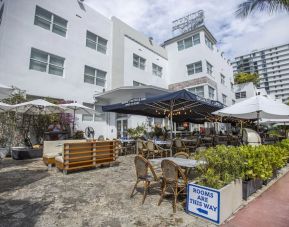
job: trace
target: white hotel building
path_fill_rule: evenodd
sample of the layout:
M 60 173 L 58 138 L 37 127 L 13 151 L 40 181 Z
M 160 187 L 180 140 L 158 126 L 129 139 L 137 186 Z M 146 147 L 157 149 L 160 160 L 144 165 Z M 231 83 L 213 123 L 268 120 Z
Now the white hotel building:
M 97 136 L 101 134 L 111 138 L 121 134 L 129 127 L 134 127 L 144 121 L 151 120 L 144 117 L 101 112 L 102 105 L 127 101 L 132 98 L 137 98 L 166 93 L 172 90 L 187 89 L 206 98 L 217 100 L 227 105 L 231 105 L 234 101 L 233 82 L 233 70 L 230 64 L 215 47 L 216 41 L 214 37 L 204 25 L 166 41 L 161 46 L 115 17 L 108 19 L 86 5 L 85 1 L 71 0 L 31 0 L 27 1 L 19 0 L 0 0 L 0 83 L 17 87 L 25 91 L 29 97 L 48 97 L 73 101 L 94 107 L 100 112 L 95 116 L 80 115 L 77 127 L 82 130 L 88 126 L 94 127 Z

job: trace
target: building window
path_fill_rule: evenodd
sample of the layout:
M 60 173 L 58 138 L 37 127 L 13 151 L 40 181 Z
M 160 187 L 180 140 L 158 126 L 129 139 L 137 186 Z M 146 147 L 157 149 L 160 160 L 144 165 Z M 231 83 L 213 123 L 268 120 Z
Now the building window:
M 97 50 L 99 52 L 106 54 L 107 46 L 107 40 L 99 36 L 98 36 L 91 32 L 87 31 L 86 36 L 86 46 L 93 49 Z
M 1 25 L 4 11 L 4 4 L 3 4 L 0 10 L 0 25 Z
M 36 8 L 34 24 L 43 28 L 51 31 L 55 33 L 64 37 L 66 37 L 67 27 L 67 25 L 68 21 L 46 10 L 38 6 L 36 6 Z
M 133 86 L 146 86 L 146 84 L 135 81 L 133 81 Z
M 195 45 L 200 44 L 200 34 L 199 33 L 194 35 L 193 35 L 192 39 L 193 37 L 193 44 Z
M 155 75 L 159 77 L 162 77 L 162 67 L 159 66 L 153 63 L 152 66 L 152 71 L 153 75 Z
M 223 104 L 227 104 L 226 103 L 227 96 L 223 94 L 222 95 Z
M 187 71 L 188 75 L 190 75 L 202 72 L 202 63 L 203 62 L 200 61 L 187 65 Z
M 196 87 L 193 87 L 188 89 L 188 91 L 189 91 L 201 97 L 204 97 L 204 86 L 200 86 Z
M 213 42 L 211 41 L 210 40 L 206 35 L 205 38 L 205 42 L 208 47 L 212 50 L 213 50 Z
M 209 98 L 212 100 L 216 99 L 215 98 L 215 89 L 209 86 L 208 85 Z
M 36 49 L 32 48 L 31 50 L 30 63 L 29 69 L 38 71 L 43 72 L 47 72 L 47 73 L 59 76 L 63 76 L 64 68 L 64 63 L 65 59 L 61 57 Z
M 221 84 L 225 85 L 225 76 L 223 74 L 219 74 L 221 75 Z
M 133 54 L 133 66 L 134 66 L 140 69 L 145 70 L 145 67 L 146 59 L 143 58 L 135 54 Z
M 91 103 L 83 103 L 83 105 L 87 107 L 95 110 L 97 112 L 93 115 L 87 114 L 82 114 L 82 121 L 104 121 L 105 119 L 105 114 L 102 110 L 102 109 L 101 105 L 95 105 Z
M 236 100 L 237 99 L 246 98 L 246 91 L 242 91 L 244 92 L 236 92 L 235 95 Z
M 103 87 L 105 87 L 106 79 L 106 72 L 98 69 L 92 68 L 94 67 L 85 66 L 84 78 L 84 82 L 87 83 L 94 84 Z
M 82 114 L 82 121 L 93 121 L 93 115 L 87 114 Z M 83 105 L 89 108 L 94 109 L 94 105 L 90 103 L 83 103 Z
M 212 75 L 213 69 L 212 71 L 213 67 L 208 61 L 206 61 L 207 69 L 207 73 L 210 75 Z
M 178 48 L 179 51 L 192 47 L 194 45 L 196 45 L 200 43 L 200 34 L 198 34 L 200 33 L 196 34 L 191 37 L 181 40 L 177 42 Z

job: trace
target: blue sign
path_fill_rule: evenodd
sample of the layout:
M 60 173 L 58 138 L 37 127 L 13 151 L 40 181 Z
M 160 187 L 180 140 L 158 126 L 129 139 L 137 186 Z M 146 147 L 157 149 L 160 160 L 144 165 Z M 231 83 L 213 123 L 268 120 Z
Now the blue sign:
M 189 185 L 188 183 L 187 194 L 187 212 L 193 214 L 211 221 L 217 224 L 220 224 L 220 192 L 217 190 L 195 184 L 190 183 Z

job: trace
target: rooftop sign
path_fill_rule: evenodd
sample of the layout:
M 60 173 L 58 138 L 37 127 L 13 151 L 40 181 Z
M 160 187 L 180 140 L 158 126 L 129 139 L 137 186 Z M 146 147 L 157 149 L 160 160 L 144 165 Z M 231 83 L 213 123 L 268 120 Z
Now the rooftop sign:
M 173 24 L 172 30 L 173 36 L 179 35 L 189 31 L 191 31 L 198 27 L 199 27 L 204 24 L 204 12 L 203 10 L 199 10 L 199 11 L 189 14 L 172 22 Z

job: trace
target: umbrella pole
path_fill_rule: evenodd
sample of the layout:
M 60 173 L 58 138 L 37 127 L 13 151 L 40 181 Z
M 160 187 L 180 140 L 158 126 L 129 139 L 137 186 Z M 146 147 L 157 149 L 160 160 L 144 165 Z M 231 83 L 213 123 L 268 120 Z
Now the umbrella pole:
M 74 135 L 75 123 L 75 111 L 77 110 L 74 109 L 73 122 L 73 127 L 72 132 Z
M 173 138 L 173 131 L 172 133 L 173 127 L 173 123 L 172 116 L 173 112 L 171 109 L 170 114 L 170 120 L 171 130 L 170 135 L 172 141 Z M 170 157 L 172 157 L 172 148 L 170 151 Z
M 260 111 L 257 111 L 257 132 L 259 133 L 260 119 Z

